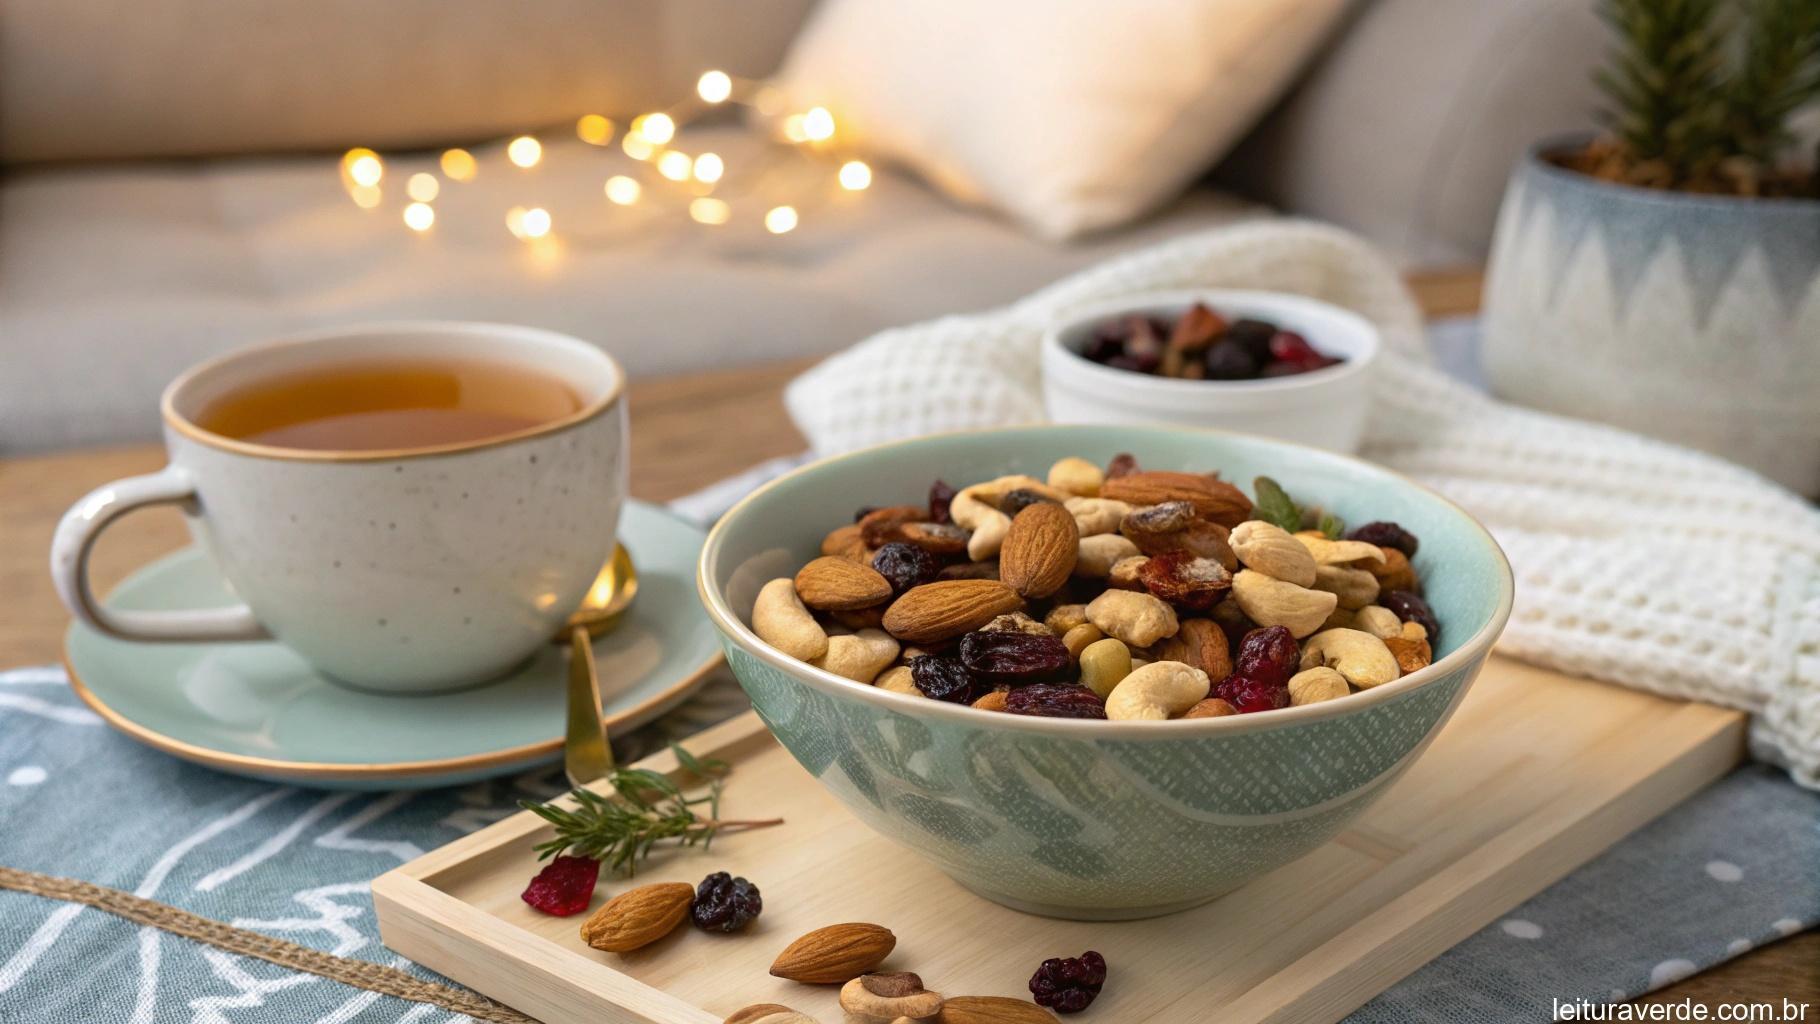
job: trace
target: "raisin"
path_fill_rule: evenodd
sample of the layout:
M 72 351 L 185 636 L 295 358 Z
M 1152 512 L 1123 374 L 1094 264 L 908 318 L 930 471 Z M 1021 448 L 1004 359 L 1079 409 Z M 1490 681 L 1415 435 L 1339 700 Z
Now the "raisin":
M 1041 635 L 1019 631 L 1001 630 L 970 632 L 961 638 L 959 649 L 961 661 L 973 678 L 990 683 L 1007 683 L 1017 685 L 1055 681 L 1066 678 L 1072 673 L 1072 660 L 1063 641 L 1052 634 Z
M 1239 646 L 1238 653 L 1234 661 L 1234 674 L 1256 682 L 1286 687 L 1288 681 L 1299 669 L 1300 654 L 1299 646 L 1287 627 L 1278 625 L 1253 630 L 1245 635 Z
M 1259 371 L 1259 364 L 1245 347 L 1229 340 L 1220 342 L 1207 350 L 1203 363 L 1206 378 L 1213 380 L 1242 380 L 1255 378 Z
M 1035 1003 L 1061 1013 L 1075 1013 L 1086 1009 L 1102 990 L 1107 974 L 1107 964 L 1102 955 L 1090 950 L 1075 958 L 1053 958 L 1043 961 L 1028 983 Z
M 1375 521 L 1354 529 L 1347 535 L 1347 539 L 1358 540 L 1388 548 L 1394 548 L 1410 559 L 1415 556 L 1419 546 L 1419 539 L 1395 522 Z
M 938 479 L 931 484 L 928 496 L 928 510 L 930 521 L 937 523 L 951 523 L 950 508 L 952 500 L 957 492 L 955 488 L 943 481 Z
M 1279 330 L 1273 323 L 1255 319 L 1241 319 L 1231 325 L 1221 339 L 1237 344 L 1245 350 L 1256 364 L 1263 364 L 1271 358 L 1269 342 Z
M 1427 638 L 1431 645 L 1438 641 L 1440 627 L 1434 613 L 1424 598 L 1410 591 L 1396 590 L 1379 595 L 1378 603 L 1392 611 L 1403 622 L 1415 621 L 1422 625 L 1427 632 Z
M 699 884 L 691 910 L 691 919 L 696 926 L 706 931 L 731 933 L 741 930 L 762 912 L 762 899 L 759 889 L 744 877 L 733 877 L 724 871 L 710 874 Z
M 598 879 L 600 864 L 598 860 L 585 857 L 559 855 L 540 870 L 521 895 L 524 902 L 545 913 L 555 916 L 572 916 L 586 910 L 592 898 Z
M 1018 488 L 1007 493 L 999 502 L 999 511 L 1009 517 L 1015 518 L 1023 509 L 1035 504 L 1044 503 L 1055 504 L 1053 500 L 1027 488 Z
M 1104 720 L 1106 716 L 1103 700 L 1091 690 L 1081 685 L 1069 683 L 1040 683 L 1014 688 L 1007 693 L 1004 712 L 1032 716 Z
M 1218 561 L 1178 550 L 1150 556 L 1139 571 L 1139 579 L 1150 593 L 1161 600 L 1197 611 L 1206 611 L 1223 598 L 1231 586 L 1232 576 Z
M 1127 452 L 1123 452 L 1115 455 L 1110 461 L 1105 472 L 1105 479 L 1114 479 L 1126 476 L 1139 471 L 1139 465 L 1135 456 Z
M 935 581 L 940 575 L 942 563 L 935 555 L 914 544 L 905 542 L 890 542 L 879 548 L 872 558 L 872 567 L 890 582 L 894 592 L 900 595 L 913 587 Z
M 1135 541 L 1135 534 L 1168 534 L 1184 529 L 1196 518 L 1195 506 L 1191 501 L 1177 500 L 1136 508 L 1124 516 L 1120 524 L 1120 532 Z
M 957 703 L 970 703 L 975 697 L 975 684 L 971 675 L 958 659 L 934 655 L 919 655 L 910 660 L 912 679 L 917 688 L 928 698 Z

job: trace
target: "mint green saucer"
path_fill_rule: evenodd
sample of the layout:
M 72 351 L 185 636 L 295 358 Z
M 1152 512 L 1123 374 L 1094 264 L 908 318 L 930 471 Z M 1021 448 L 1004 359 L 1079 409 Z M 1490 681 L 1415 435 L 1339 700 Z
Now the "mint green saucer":
M 290 650 L 276 643 L 152 644 L 115 640 L 75 623 L 66 633 L 65 660 L 74 692 L 110 724 L 143 743 L 201 765 L 261 779 L 340 789 L 429 788 L 506 774 L 556 758 L 563 733 L 567 649 L 553 646 L 504 679 L 462 692 L 424 696 L 390 696 L 357 691 L 327 680 Z M 703 533 L 657 507 L 630 500 L 622 516 L 620 536 L 640 572 L 638 598 L 616 629 L 594 642 L 608 728 L 617 734 L 648 721 L 686 698 L 721 659 L 719 640 L 697 601 L 693 577 Z M 131 609 L 194 609 L 232 603 L 229 592 L 203 553 L 190 547 L 145 567 L 118 587 L 106 604 Z

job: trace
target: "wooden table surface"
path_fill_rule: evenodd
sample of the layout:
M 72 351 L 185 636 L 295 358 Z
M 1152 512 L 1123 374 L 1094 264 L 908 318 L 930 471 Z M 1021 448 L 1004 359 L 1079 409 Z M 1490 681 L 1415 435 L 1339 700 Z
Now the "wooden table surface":
M 632 430 L 632 494 L 651 501 L 667 501 L 769 458 L 801 451 L 806 443 L 790 423 L 781 401 L 782 386 L 810 363 L 797 361 L 760 367 L 637 380 L 629 387 Z M 7 609 L 0 617 L 0 667 L 56 662 L 67 617 L 49 582 L 46 556 L 52 531 L 62 512 L 91 488 L 122 476 L 153 471 L 164 464 L 160 446 L 140 444 L 0 461 L 0 591 Z M 1812 931 L 1762 948 L 1646 997 L 1644 1002 L 1673 1002 L 1689 997 L 1699 1003 L 1787 999 L 1820 1005 L 1820 932 Z M 141 564 L 188 542 L 180 516 L 172 509 L 142 512 L 103 535 L 93 560 L 95 586 L 103 592 Z M 1436 316 L 1470 313 L 1478 307 L 1482 278 L 1476 270 L 1420 274 L 1410 280 L 1426 311 Z

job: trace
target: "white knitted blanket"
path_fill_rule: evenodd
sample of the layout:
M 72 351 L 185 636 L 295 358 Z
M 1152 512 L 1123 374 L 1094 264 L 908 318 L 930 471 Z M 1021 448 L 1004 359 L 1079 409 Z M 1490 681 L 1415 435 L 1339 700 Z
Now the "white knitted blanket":
M 1074 306 L 1137 292 L 1196 286 L 1270 289 L 1305 294 L 1354 310 L 1380 327 L 1386 345 L 1362 455 L 1428 483 L 1479 516 L 1505 548 L 1517 576 L 1516 608 L 1498 649 L 1511 656 L 1664 695 L 1740 708 L 1753 713 L 1752 746 L 1758 756 L 1785 766 L 1804 785 L 1820 788 L 1820 513 L 1796 496 L 1723 460 L 1612 429 L 1505 405 L 1445 376 L 1430 365 L 1420 312 L 1392 265 L 1360 239 L 1322 224 L 1280 220 L 1255 222 L 1191 236 L 1120 258 L 1065 280 L 1005 309 L 884 331 L 829 359 L 793 382 L 785 397 L 793 418 L 821 455 L 935 431 L 1041 421 L 1038 340 L 1047 321 Z

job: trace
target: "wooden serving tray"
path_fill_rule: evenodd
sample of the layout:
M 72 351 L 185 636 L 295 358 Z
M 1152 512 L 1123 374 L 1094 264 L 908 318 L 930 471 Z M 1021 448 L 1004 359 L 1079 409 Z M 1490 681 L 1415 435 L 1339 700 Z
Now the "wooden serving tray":
M 1326 846 L 1203 908 L 1145 921 L 1085 924 L 1028 916 L 988 902 L 856 821 L 776 743 L 751 712 L 694 738 L 689 749 L 734 763 L 722 810 L 728 818 L 784 816 L 782 827 L 725 837 L 709 851 L 660 851 L 631 882 L 605 876 L 595 905 L 635 883 L 698 880 L 714 869 L 747 876 L 762 888 L 766 909 L 746 934 L 709 935 L 686 925 L 654 945 L 626 956 L 593 951 L 577 937 L 582 917 L 555 918 L 533 911 L 518 896 L 537 867 L 530 847 L 550 834 L 542 820 L 523 812 L 381 876 L 372 886 L 382 937 L 391 949 L 549 1024 L 713 1024 L 751 1002 L 783 1002 L 828 1024 L 842 1021 L 834 988 L 804 986 L 769 977 L 768 966 L 783 945 L 815 927 L 850 920 L 891 927 L 899 942 L 886 968 L 918 971 L 930 987 L 952 995 L 1029 996 L 1024 984 L 1041 959 L 1097 949 L 1109 959 L 1111 980 L 1088 1014 L 1099 1024 L 1160 1020 L 1324 1022 L 1339 1018 L 1731 768 L 1743 754 L 1744 715 L 1708 706 L 1674 702 L 1493 658 L 1433 746 L 1356 825 Z M 666 752 L 643 763 L 661 772 L 678 770 Z

